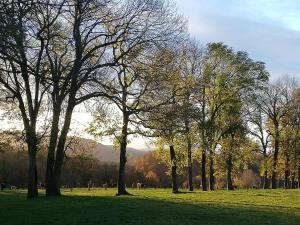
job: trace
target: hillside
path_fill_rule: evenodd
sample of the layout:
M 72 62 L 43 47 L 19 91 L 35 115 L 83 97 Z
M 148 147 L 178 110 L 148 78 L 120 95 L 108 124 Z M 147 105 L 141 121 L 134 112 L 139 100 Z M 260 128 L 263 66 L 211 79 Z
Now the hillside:
M 70 149 L 75 153 L 82 152 L 90 155 L 98 160 L 102 162 L 118 162 L 119 160 L 119 150 L 114 149 L 112 145 L 106 145 L 102 144 L 90 139 L 80 138 L 81 137 L 76 137 L 72 142 L 70 145 Z M 138 150 L 128 147 L 127 150 L 127 155 L 128 161 L 135 159 L 144 155 L 146 151 Z
M 100 161 L 105 162 L 118 162 L 119 160 L 119 151 L 114 149 L 112 145 L 104 145 L 99 143 L 98 142 L 92 152 L 92 155 Z M 144 151 L 140 151 L 133 148 L 127 148 L 127 156 L 128 160 L 132 160 L 139 157 L 144 155 L 145 153 Z

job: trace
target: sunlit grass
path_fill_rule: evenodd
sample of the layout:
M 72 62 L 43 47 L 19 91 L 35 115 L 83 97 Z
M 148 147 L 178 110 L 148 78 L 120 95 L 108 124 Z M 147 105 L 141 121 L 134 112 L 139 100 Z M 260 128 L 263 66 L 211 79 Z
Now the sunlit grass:
M 155 225 L 184 224 L 188 225 L 199 224 L 243 224 L 247 225 L 268 224 L 287 224 L 300 225 L 300 190 L 239 190 L 231 192 L 226 191 L 204 192 L 198 190 L 192 193 L 188 192 L 183 192 L 179 194 L 172 194 L 168 189 L 148 189 L 144 190 L 128 189 L 133 196 L 115 197 L 116 189 L 110 189 L 106 190 L 100 189 L 74 189 L 71 191 L 68 189 L 63 189 L 63 197 L 57 198 L 45 198 L 41 192 L 41 197 L 35 200 L 26 200 L 26 191 L 10 191 L 0 192 L 0 225 L 38 225 L 42 224 L 65 225 L 83 224 L 84 225 L 109 224 L 113 225 L 130 224 Z

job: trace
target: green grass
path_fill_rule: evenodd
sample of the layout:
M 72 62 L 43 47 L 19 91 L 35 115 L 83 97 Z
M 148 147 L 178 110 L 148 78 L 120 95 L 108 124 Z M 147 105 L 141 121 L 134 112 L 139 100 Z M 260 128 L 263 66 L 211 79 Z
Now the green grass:
M 127 224 L 148 225 L 191 225 L 195 224 L 226 225 L 266 225 L 270 224 L 275 225 L 300 225 L 300 190 L 239 190 L 231 192 L 225 191 L 206 192 L 196 191 L 193 193 L 186 192 L 174 195 L 170 193 L 170 190 L 154 189 L 140 190 L 128 190 L 135 196 L 115 197 L 116 190 L 112 189 L 106 190 L 102 190 L 98 189 L 89 191 L 85 189 L 76 189 L 71 192 L 64 189 L 63 197 L 57 198 L 47 198 L 42 196 L 35 200 L 26 200 L 26 196 L 25 191 L 8 191 L 0 192 L 0 225 L 101 225 L 123 225 Z

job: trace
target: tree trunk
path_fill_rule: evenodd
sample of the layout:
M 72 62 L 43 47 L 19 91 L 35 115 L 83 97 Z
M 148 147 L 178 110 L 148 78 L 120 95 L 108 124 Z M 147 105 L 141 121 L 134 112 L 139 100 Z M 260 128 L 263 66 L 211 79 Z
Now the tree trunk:
M 192 166 L 190 166 L 192 165 L 188 166 L 188 177 L 189 191 L 193 191 L 194 190 L 193 185 L 193 177 Z
M 56 149 L 56 155 L 53 169 L 52 170 L 52 176 L 49 176 L 47 179 L 49 183 L 47 185 L 47 196 L 57 196 L 61 195 L 60 188 L 60 182 L 61 174 L 63 163 L 65 152 L 65 145 L 67 137 L 71 122 L 73 110 L 75 106 L 75 96 L 74 94 L 69 96 L 69 100 L 65 115 L 64 122 L 59 138 L 58 143 Z
M 300 165 L 298 165 L 298 188 L 300 188 Z
M 29 161 L 28 174 L 28 190 L 27 197 L 28 199 L 32 199 L 38 196 L 37 179 L 37 174 L 36 157 L 37 147 L 37 143 L 35 135 L 29 135 L 27 139 Z
M 210 152 L 209 158 L 210 160 L 210 167 L 209 180 L 209 184 L 210 190 L 215 190 L 215 184 L 214 169 L 214 152 L 212 148 L 211 147 L 209 152 Z
M 267 152 L 266 148 L 264 148 L 263 157 L 264 165 L 264 169 L 263 184 L 263 189 L 268 189 L 269 187 L 268 175 L 267 160 Z
M 275 125 L 275 129 L 274 146 L 274 154 L 272 168 L 272 189 L 276 189 L 277 187 L 277 166 L 279 151 L 279 130 L 278 125 Z
M 202 185 L 202 189 L 203 191 L 207 191 L 206 173 L 206 151 L 203 147 L 202 153 L 201 168 L 201 175 Z
M 296 188 L 295 183 L 295 172 L 296 171 L 292 172 L 291 179 L 291 188 L 294 189 Z
M 177 179 L 177 171 L 176 156 L 175 152 L 174 147 L 175 146 L 171 145 L 169 147 L 170 152 L 170 156 L 172 165 L 171 169 L 172 183 L 172 192 L 174 193 L 178 193 L 179 191 L 178 192 Z
M 126 154 L 127 143 L 128 129 L 129 116 L 125 113 L 123 111 L 123 122 L 121 138 L 120 145 L 120 160 L 119 164 L 118 183 L 118 190 L 117 195 L 126 195 L 130 194 L 126 191 L 125 178 L 125 168 L 127 159 Z
M 290 162 L 288 154 L 286 157 L 285 164 L 284 179 L 284 187 L 285 189 L 289 189 L 290 188 L 290 184 L 289 180 L 290 174 L 289 164 Z
M 230 153 L 227 161 L 227 189 L 230 190 L 234 190 L 233 184 L 232 181 L 232 171 L 233 165 L 232 160 L 232 156 Z
M 191 141 L 190 132 L 189 123 L 187 122 L 185 123 L 186 129 L 186 135 L 187 145 L 188 161 L 188 179 L 189 191 L 193 191 L 193 179 L 192 162 L 192 145 Z
M 55 196 L 57 195 L 57 191 L 55 187 L 55 183 L 53 179 L 54 174 L 55 156 L 55 151 L 57 146 L 57 142 L 59 131 L 59 120 L 61 111 L 60 109 L 60 105 L 56 105 L 53 109 L 53 115 L 51 127 L 51 131 L 48 149 L 47 161 L 46 172 L 46 196 Z

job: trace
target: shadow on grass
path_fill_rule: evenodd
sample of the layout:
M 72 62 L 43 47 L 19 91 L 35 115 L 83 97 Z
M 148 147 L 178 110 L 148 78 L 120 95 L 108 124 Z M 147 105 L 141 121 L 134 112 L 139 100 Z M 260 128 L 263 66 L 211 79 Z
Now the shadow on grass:
M 0 193 L 0 224 L 5 225 L 95 225 L 188 225 L 200 224 L 219 225 L 265 225 L 269 224 L 276 225 L 300 225 L 300 219 L 299 213 L 295 213 L 295 209 L 289 209 L 247 206 L 201 203 L 174 202 L 166 200 L 158 200 L 151 198 L 147 198 L 131 196 L 121 196 L 117 197 L 111 196 L 65 196 L 57 198 L 53 197 L 51 198 L 41 197 L 32 201 L 26 200 L 23 193 L 10 192 L 8 193 Z

